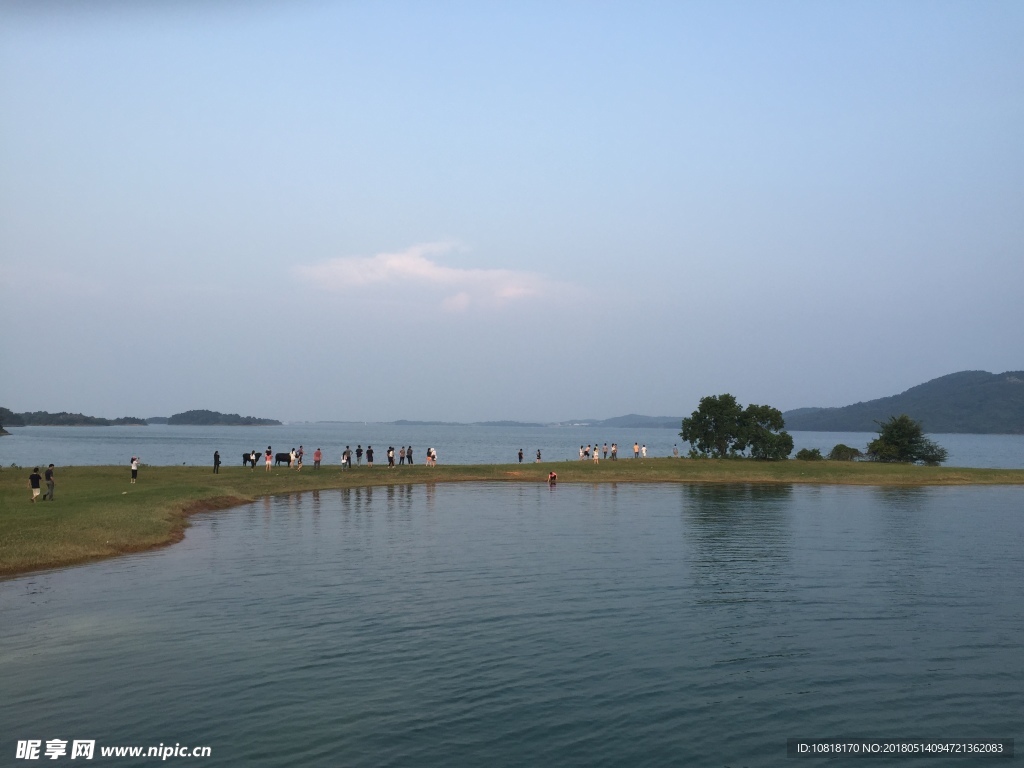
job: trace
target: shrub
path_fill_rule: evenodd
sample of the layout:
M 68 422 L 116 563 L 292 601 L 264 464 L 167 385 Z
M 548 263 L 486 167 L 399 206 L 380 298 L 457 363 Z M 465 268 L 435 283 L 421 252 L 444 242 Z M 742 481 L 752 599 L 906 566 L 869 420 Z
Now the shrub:
M 795 460 L 808 461 L 819 461 L 824 459 L 819 448 L 810 449 L 804 448 L 798 451 L 795 456 Z
M 891 462 L 923 463 L 930 465 L 938 465 L 947 459 L 947 451 L 936 443 L 924 437 L 923 429 L 920 423 L 903 414 L 898 417 L 894 416 L 884 423 L 879 423 L 879 437 L 868 444 L 868 458 L 874 461 Z
M 845 445 L 840 443 L 833 447 L 827 458 L 833 461 L 851 461 L 864 455 L 859 449 Z

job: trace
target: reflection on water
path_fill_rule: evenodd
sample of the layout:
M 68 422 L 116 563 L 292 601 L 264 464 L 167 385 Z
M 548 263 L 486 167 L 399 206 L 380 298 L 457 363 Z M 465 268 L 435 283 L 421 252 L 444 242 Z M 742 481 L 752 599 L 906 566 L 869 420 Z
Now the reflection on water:
M 786 560 L 791 543 L 791 500 L 793 489 L 787 485 L 758 486 L 757 485 L 680 485 L 679 490 L 682 513 L 687 523 L 687 529 L 696 547 L 694 565 L 698 573 L 708 584 L 731 583 L 741 575 L 761 583 L 769 590 L 777 575 L 779 562 Z
M 239 509 L 197 517 L 183 544 L 156 553 L 0 582 L 0 724 L 10 738 L 96 738 L 101 745 L 172 741 L 213 746 L 211 765 L 607 765 L 779 765 L 789 736 L 1013 738 L 1024 710 L 1024 600 L 1021 595 L 1024 488 L 895 489 L 757 486 L 515 485 L 414 486 L 398 484 L 267 498 Z

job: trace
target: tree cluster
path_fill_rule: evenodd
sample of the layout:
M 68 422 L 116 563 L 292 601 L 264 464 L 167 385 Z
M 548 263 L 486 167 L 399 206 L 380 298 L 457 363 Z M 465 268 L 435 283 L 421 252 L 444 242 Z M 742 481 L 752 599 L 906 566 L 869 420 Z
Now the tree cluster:
M 947 450 L 924 436 L 922 425 L 905 414 L 891 417 L 885 422 L 879 422 L 879 437 L 870 442 L 867 447 L 867 457 L 872 461 L 886 462 L 923 463 L 929 465 L 937 465 L 947 460 Z
M 698 408 L 688 417 L 683 419 L 680 437 L 691 444 L 691 454 L 720 458 L 746 456 L 761 459 L 786 459 L 793 450 L 793 439 L 784 429 L 784 421 L 781 411 L 770 406 L 750 404 L 744 409 L 730 393 L 717 396 L 708 396 L 701 399 Z
M 795 458 L 796 460 L 807 461 L 821 461 L 825 459 L 818 448 L 809 449 L 807 448 L 802 448 L 796 453 Z
M 828 456 L 828 459 L 834 461 L 852 461 L 859 458 L 863 455 L 862 451 L 857 448 L 848 446 L 844 444 L 840 443 L 833 447 Z

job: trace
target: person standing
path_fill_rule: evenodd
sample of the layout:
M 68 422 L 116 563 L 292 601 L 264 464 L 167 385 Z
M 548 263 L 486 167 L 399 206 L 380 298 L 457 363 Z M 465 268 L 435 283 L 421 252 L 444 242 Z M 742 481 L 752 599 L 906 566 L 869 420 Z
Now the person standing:
M 407 463 L 412 466 L 413 462 L 413 448 L 411 445 L 407 447 L 406 452 Z
M 44 474 L 47 491 L 43 496 L 44 500 L 54 501 L 54 490 L 55 486 L 54 475 L 54 464 L 50 463 Z
M 401 466 L 405 464 L 406 452 L 405 446 L 401 446 L 399 453 L 399 465 Z
M 579 449 L 579 460 L 583 462 L 584 456 L 584 447 L 582 444 Z
M 255 450 L 256 449 L 252 449 L 250 456 L 250 462 L 251 472 L 254 472 L 255 466 L 257 459 L 257 454 Z
M 133 456 L 131 459 L 130 469 L 131 467 L 131 484 L 136 484 L 136 483 L 140 461 L 139 457 Z
M 360 443 L 357 447 L 356 451 L 357 465 L 361 465 L 362 458 L 364 452 Z
M 518 463 L 522 465 L 524 454 L 523 450 L 521 447 L 518 452 Z
M 35 467 L 29 477 L 29 486 L 31 490 L 31 499 L 32 503 L 35 503 L 40 494 L 40 484 L 42 480 L 42 477 L 39 473 L 39 468 Z
M 219 451 L 215 451 L 213 459 L 213 473 L 219 474 L 219 467 L 221 464 L 221 460 L 220 456 Z
M 608 445 L 606 441 L 603 445 L 603 458 L 607 460 L 608 454 Z
M 321 464 L 322 456 L 322 450 L 318 447 L 314 452 L 313 456 L 314 460 L 314 469 L 319 469 Z
M 634 459 L 639 458 L 640 451 L 639 446 L 639 445 L 636 441 L 633 448 L 634 452 Z
M 373 460 L 374 452 L 372 446 L 368 445 L 366 452 L 366 456 L 368 467 L 373 467 Z M 357 449 L 357 456 L 358 454 L 358 447 Z
M 593 448 L 593 453 L 592 457 L 594 465 L 599 463 L 600 452 L 596 443 Z
M 673 457 L 675 458 L 679 458 L 679 452 L 678 445 L 674 443 L 673 452 Z
M 265 472 L 271 472 L 272 456 L 272 451 L 271 446 L 268 445 L 265 454 Z
M 617 461 L 617 443 L 612 442 L 611 451 L 611 461 Z
M 536 463 L 540 463 L 542 459 L 541 453 L 541 449 L 537 449 L 536 454 Z
M 289 468 L 294 468 L 297 463 L 297 453 L 294 447 L 289 453 Z
M 646 444 L 641 445 L 641 457 L 645 459 L 647 456 L 647 451 Z

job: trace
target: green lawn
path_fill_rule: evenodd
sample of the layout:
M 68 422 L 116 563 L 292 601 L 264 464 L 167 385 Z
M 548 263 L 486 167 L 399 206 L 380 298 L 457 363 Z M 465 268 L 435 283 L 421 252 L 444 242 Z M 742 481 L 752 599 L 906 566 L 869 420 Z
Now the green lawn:
M 277 467 L 272 472 L 225 466 L 217 476 L 205 467 L 142 467 L 137 485 L 129 485 L 129 471 L 123 467 L 57 467 L 55 501 L 31 503 L 27 479 L 31 469 L 4 468 L 0 473 L 0 574 L 8 575 L 83 562 L 170 544 L 182 538 L 190 513 L 229 507 L 270 495 L 355 486 L 417 483 L 486 481 L 545 482 L 549 471 L 555 470 L 561 483 L 628 482 L 855 484 L 860 485 L 935 485 L 1024 484 L 1024 470 L 974 469 L 818 461 L 759 462 L 748 460 L 631 459 L 618 461 L 491 465 L 375 468 L 358 467 L 347 472 L 334 465 L 315 472 L 309 465 L 299 472 Z

